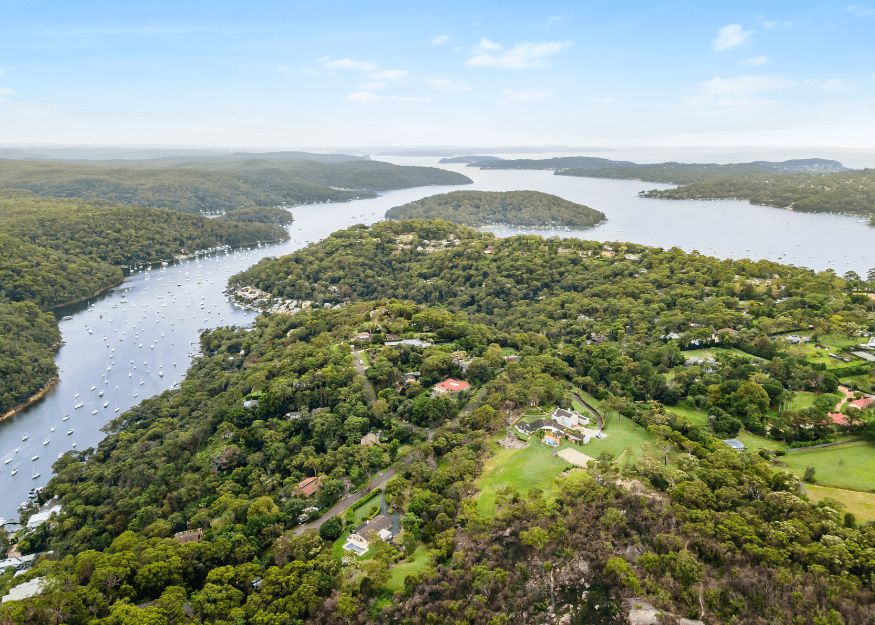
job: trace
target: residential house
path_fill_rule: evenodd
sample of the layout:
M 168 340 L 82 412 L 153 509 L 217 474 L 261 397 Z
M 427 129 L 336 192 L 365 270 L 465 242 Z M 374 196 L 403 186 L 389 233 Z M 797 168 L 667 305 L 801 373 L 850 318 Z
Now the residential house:
M 496 249 L 496 247 L 492 245 L 490 245 L 486 247 L 486 248 L 483 252 L 483 254 L 490 255 L 494 253 Z
M 399 340 L 388 341 L 383 344 L 386 346 L 390 346 L 407 345 L 405 346 L 424 348 L 431 347 L 433 343 L 419 339 L 405 339 Z
M 558 437 L 563 437 L 574 443 L 581 444 L 588 444 L 590 441 L 590 436 L 581 431 L 567 427 L 552 418 L 540 419 L 530 422 L 519 421 L 515 426 L 516 429 L 525 435 L 530 436 L 541 430 L 551 433 Z
M 389 516 L 380 514 L 372 519 L 366 521 L 347 537 L 347 541 L 343 548 L 347 550 L 352 551 L 358 555 L 364 554 L 367 550 L 369 546 L 369 540 L 372 540 L 374 535 L 379 536 L 382 540 L 387 541 L 391 540 L 393 536 L 391 529 L 393 524 L 392 520 Z
M 591 419 L 574 411 L 570 411 L 560 408 L 556 408 L 551 416 L 553 420 L 567 428 L 572 428 L 578 426 L 584 426 L 589 425 Z
M 471 387 L 468 383 L 452 379 L 448 379 L 436 384 L 433 388 L 433 395 L 441 395 L 459 392 L 466 390 Z
M 743 443 L 736 439 L 728 439 L 723 441 L 726 444 L 736 451 L 744 451 L 746 448 Z
M 326 476 L 319 476 L 307 478 L 299 483 L 296 489 L 296 493 L 301 496 L 308 498 L 317 493 L 321 486 L 322 481 L 326 480 Z
M 249 410 L 256 409 L 260 406 L 258 400 L 248 400 L 243 402 L 243 408 Z
M 380 444 L 380 440 L 378 435 L 374 433 L 369 433 L 363 437 L 360 442 L 360 446 L 367 447 Z
M 848 405 L 859 409 L 863 409 L 867 408 L 871 406 L 875 403 L 872 399 L 864 397 L 865 398 L 858 399 L 854 401 L 848 402 Z
M 47 577 L 38 577 L 18 585 L 10 589 L 8 594 L 2 597 L 2 604 L 11 601 L 25 599 L 32 597 L 40 593 L 47 582 Z
M 203 535 L 203 530 L 199 528 L 194 530 L 177 532 L 173 537 L 178 543 L 201 542 Z

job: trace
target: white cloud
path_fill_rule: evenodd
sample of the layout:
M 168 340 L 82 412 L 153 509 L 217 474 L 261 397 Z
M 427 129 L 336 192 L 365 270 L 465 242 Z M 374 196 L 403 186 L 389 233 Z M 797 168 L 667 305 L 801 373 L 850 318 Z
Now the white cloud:
M 709 95 L 722 96 L 732 96 L 791 87 L 796 83 L 791 80 L 777 77 L 759 76 L 755 75 L 724 79 L 718 77 L 702 83 L 703 91 Z
M 613 100 L 609 98 L 598 98 L 594 96 L 589 95 L 582 98 L 587 102 L 595 104 L 608 104 L 613 102 Z
M 547 98 L 551 96 L 553 92 L 545 91 L 516 91 L 512 89 L 506 89 L 503 91 L 506 101 L 522 101 Z
M 436 78 L 426 78 L 425 83 L 430 86 L 439 91 L 456 92 L 470 91 L 474 86 L 456 83 L 448 79 Z
M 744 31 L 739 24 L 730 24 L 718 30 L 718 36 L 711 42 L 715 51 L 720 51 L 739 46 L 750 38 L 754 34 L 753 30 Z
M 14 93 L 14 90 L 11 88 L 0 88 L 0 94 L 3 94 L 8 95 Z
M 408 76 L 409 72 L 405 70 L 387 70 L 378 72 L 369 75 L 373 80 L 380 81 L 404 82 L 404 78 Z
M 791 27 L 794 23 L 790 21 L 786 21 L 782 22 L 778 20 L 768 20 L 762 22 L 762 26 L 767 29 L 771 29 L 780 26 L 787 28 Z
M 431 98 L 423 98 L 400 96 L 384 95 L 379 95 L 369 91 L 362 91 L 349 94 L 346 99 L 358 102 L 365 103 L 380 101 L 408 102 L 421 101 L 427 101 Z
M 748 65 L 758 66 L 763 65 L 769 61 L 768 56 L 763 55 L 761 56 L 753 57 L 746 59 L 741 63 Z
M 326 68 L 331 69 L 351 69 L 372 72 L 380 68 L 378 64 L 366 61 L 358 61 L 347 58 L 332 60 L 328 57 L 322 57 L 317 60 Z
M 549 67 L 543 58 L 554 54 L 568 47 L 571 42 L 566 41 L 562 42 L 526 43 L 518 44 L 500 56 L 495 56 L 488 53 L 479 54 L 467 60 L 464 64 L 469 66 L 492 67 L 504 69 L 516 69 Z
M 477 46 L 482 50 L 489 50 L 494 51 L 501 50 L 502 46 L 483 37 Z
M 431 40 L 431 45 L 441 45 L 445 43 L 450 39 L 447 35 L 440 35 L 435 37 Z
M 374 82 L 370 83 L 362 84 L 361 83 L 360 88 L 366 90 L 371 90 L 385 88 L 388 83 L 384 82 Z
M 852 13 L 860 17 L 870 17 L 875 13 L 875 9 L 870 8 L 863 5 L 855 4 L 847 6 L 844 10 L 845 12 Z
M 371 102 L 383 99 L 378 95 L 368 91 L 362 91 L 353 93 L 347 96 L 348 101 L 349 100 L 361 102 Z
M 849 84 L 844 79 L 838 78 L 833 78 L 825 81 L 820 85 L 822 90 L 833 93 L 841 93 L 854 90 L 858 86 Z

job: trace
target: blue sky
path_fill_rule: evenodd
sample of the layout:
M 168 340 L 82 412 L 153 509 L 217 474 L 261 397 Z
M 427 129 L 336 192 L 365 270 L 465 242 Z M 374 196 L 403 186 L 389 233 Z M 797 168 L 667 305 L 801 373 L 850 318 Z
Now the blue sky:
M 844 2 L 811 4 L 734 2 L 713 9 L 703 3 L 671 4 L 548 2 L 438 2 L 110 2 L 98 0 L 89 3 L 51 2 L 8 3 L 0 21 L 0 144 L 169 145 L 288 149 L 307 146 L 422 145 L 722 146 L 727 145 L 873 147 L 875 130 L 875 0 L 867 5 Z

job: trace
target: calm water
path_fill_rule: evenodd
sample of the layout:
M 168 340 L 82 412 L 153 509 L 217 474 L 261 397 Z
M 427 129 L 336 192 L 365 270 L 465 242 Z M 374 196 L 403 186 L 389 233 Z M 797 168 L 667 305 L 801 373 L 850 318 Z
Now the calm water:
M 95 446 L 105 436 L 99 428 L 146 397 L 160 393 L 182 379 L 196 349 L 200 329 L 251 323 L 254 317 L 227 302 L 223 293 L 227 278 L 266 257 L 285 255 L 353 224 L 378 222 L 388 208 L 460 187 L 427 187 L 389 192 L 377 198 L 349 203 L 300 206 L 292 210 L 296 220 L 288 229 L 293 238 L 287 243 L 216 255 L 131 275 L 121 286 L 92 301 L 60 325 L 65 344 L 57 354 L 61 382 L 43 401 L 0 426 L 0 518 L 17 519 L 16 509 L 31 487 L 47 483 L 59 452 Z M 458 165 L 441 165 L 468 175 L 476 183 L 466 189 L 495 190 L 541 190 L 604 211 L 610 221 L 595 229 L 574 232 L 535 230 L 539 234 L 634 242 L 667 248 L 675 246 L 725 258 L 766 258 L 821 270 L 831 267 L 841 274 L 851 268 L 862 274 L 875 265 L 875 233 L 862 219 L 830 215 L 806 215 L 734 201 L 673 202 L 641 199 L 636 192 L 661 186 L 650 183 L 559 177 L 545 171 L 483 171 Z M 398 164 L 437 165 L 437 158 L 387 158 Z M 523 230 L 499 227 L 495 234 L 507 236 Z

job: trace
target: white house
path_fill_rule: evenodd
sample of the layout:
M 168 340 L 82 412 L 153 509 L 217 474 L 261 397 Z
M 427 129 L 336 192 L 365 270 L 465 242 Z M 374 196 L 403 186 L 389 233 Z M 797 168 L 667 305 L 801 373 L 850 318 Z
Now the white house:
M 590 423 L 590 419 L 574 411 L 569 411 L 558 407 L 552 414 L 552 419 L 561 425 L 567 428 L 578 426 L 585 426 Z

